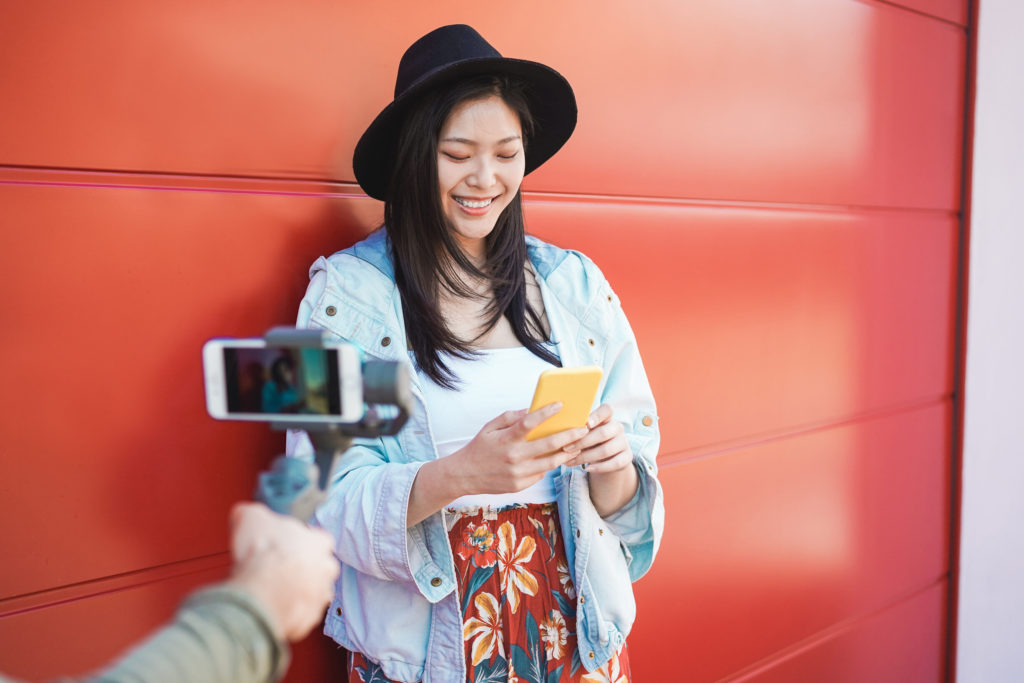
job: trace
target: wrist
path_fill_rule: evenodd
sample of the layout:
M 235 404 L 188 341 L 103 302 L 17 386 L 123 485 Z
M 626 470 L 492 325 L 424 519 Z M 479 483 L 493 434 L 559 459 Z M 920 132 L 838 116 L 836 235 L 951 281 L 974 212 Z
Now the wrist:
M 424 464 L 420 471 L 427 470 L 427 474 L 431 482 L 431 486 L 436 493 L 440 503 L 440 507 L 461 496 L 469 494 L 470 487 L 466 481 L 466 468 L 459 465 L 460 450 L 448 456 L 442 457 Z
M 287 640 L 286 627 L 286 613 L 275 593 L 273 585 L 267 585 L 267 578 L 256 575 L 251 571 L 244 571 L 235 575 L 220 584 L 221 592 L 231 594 L 237 602 L 243 602 L 251 612 L 259 616 L 260 620 L 267 626 L 275 639 L 282 642 Z
M 406 521 L 407 528 L 416 525 L 462 495 L 464 478 L 461 474 L 457 462 L 453 460 L 456 454 L 427 462 L 420 466 L 413 482 L 409 497 Z
M 600 516 L 607 517 L 620 509 L 634 497 L 639 487 L 639 476 L 633 464 L 628 467 L 608 472 L 587 472 L 591 500 Z

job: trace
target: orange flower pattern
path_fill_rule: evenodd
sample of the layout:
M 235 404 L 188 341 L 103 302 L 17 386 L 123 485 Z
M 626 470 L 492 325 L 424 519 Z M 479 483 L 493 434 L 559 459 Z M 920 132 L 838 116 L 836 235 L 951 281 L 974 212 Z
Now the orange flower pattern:
M 467 683 L 494 683 L 498 681 L 520 683 L 630 683 L 628 650 L 625 645 L 603 666 L 589 673 L 582 664 L 576 637 L 576 593 L 561 537 L 556 504 L 513 505 L 499 510 L 474 508 L 448 509 L 449 540 L 455 552 L 455 565 L 463 622 Z M 349 683 L 390 683 L 377 664 L 358 653 L 350 653 Z
M 537 544 L 532 536 L 524 536 L 517 546 L 517 532 L 510 522 L 504 522 L 498 529 L 499 542 L 497 551 L 502 592 L 507 599 L 510 611 L 514 614 L 518 611 L 521 600 L 520 592 L 533 596 L 537 595 L 538 581 L 526 566 L 534 554 Z
M 471 662 L 474 667 L 486 658 L 489 659 L 495 652 L 500 656 L 504 657 L 503 638 L 498 600 L 488 593 L 482 591 L 475 596 L 474 603 L 477 609 L 477 616 L 466 619 L 464 623 L 464 640 L 472 642 Z
M 581 683 L 629 683 L 629 679 L 627 675 L 627 669 L 622 666 L 622 658 L 617 654 L 613 654 L 610 660 L 602 667 L 590 673 L 584 675 L 581 680 Z

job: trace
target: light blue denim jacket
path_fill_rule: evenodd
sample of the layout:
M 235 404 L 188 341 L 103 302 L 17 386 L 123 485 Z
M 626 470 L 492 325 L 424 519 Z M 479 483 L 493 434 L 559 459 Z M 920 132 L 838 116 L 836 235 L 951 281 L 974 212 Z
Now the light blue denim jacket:
M 443 509 L 407 530 L 406 516 L 412 483 L 422 463 L 438 458 L 416 372 L 412 372 L 412 388 L 417 410 L 398 436 L 359 440 L 345 453 L 332 480 L 328 499 L 316 512 L 316 522 L 335 536 L 342 569 L 325 623 L 325 633 L 346 648 L 360 652 L 381 664 L 385 674 L 393 680 L 462 683 L 466 677 L 462 625 L 453 561 Z M 609 403 L 626 430 L 641 482 L 636 496 L 616 513 L 601 519 L 590 500 L 587 475 L 579 467 L 563 467 L 556 473 L 556 489 L 563 536 L 578 596 L 576 629 L 581 661 L 588 671 L 602 665 L 624 641 L 636 616 L 631 583 L 648 571 L 660 543 L 664 521 L 663 492 L 655 474 L 659 436 L 654 402 L 633 334 L 617 298 L 598 268 L 586 257 L 527 236 L 529 258 L 537 274 L 552 338 L 548 344 L 565 366 L 599 365 L 604 372 L 597 403 Z M 297 326 L 320 327 L 360 347 L 369 358 L 416 363 L 407 347 L 401 300 L 395 284 L 389 242 L 381 229 L 353 247 L 316 261 L 310 269 L 311 282 L 300 307 Z M 289 433 L 288 453 L 305 458 L 313 452 L 304 432 Z

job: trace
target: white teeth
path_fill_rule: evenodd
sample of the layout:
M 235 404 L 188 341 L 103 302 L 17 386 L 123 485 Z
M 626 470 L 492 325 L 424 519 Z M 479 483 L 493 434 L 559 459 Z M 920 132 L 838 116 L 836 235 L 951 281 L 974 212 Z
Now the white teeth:
M 454 200 L 459 204 L 468 208 L 482 208 L 488 206 L 493 200 L 493 198 L 479 201 L 474 201 L 458 197 L 454 197 Z

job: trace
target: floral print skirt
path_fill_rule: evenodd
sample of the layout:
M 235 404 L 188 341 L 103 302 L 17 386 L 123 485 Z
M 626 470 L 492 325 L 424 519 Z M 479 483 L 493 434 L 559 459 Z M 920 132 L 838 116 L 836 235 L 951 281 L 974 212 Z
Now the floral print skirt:
M 557 507 L 554 503 L 539 504 L 519 504 L 497 509 L 473 507 L 447 510 L 450 543 L 453 550 L 463 618 L 467 682 L 558 683 L 630 683 L 628 655 L 625 644 L 603 667 L 589 673 L 581 664 L 575 632 L 576 596 L 560 531 Z M 357 653 L 349 654 L 349 683 L 388 682 L 377 665 Z

